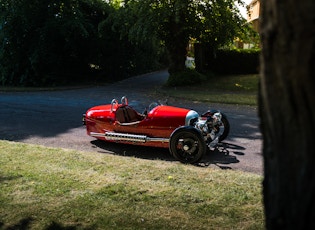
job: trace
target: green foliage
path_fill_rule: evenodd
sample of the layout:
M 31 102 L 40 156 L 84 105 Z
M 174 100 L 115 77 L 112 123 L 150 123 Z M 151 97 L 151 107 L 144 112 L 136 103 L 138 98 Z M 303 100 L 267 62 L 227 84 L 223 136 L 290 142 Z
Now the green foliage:
M 193 69 L 186 68 L 188 69 L 182 70 L 184 71 L 174 73 L 170 75 L 168 80 L 167 83 L 168 86 L 181 86 L 194 85 L 206 80 L 206 76 L 202 75 Z
M 241 43 L 242 41 L 243 43 L 252 45 L 253 49 L 259 49 L 260 47 L 260 36 L 258 32 L 254 30 L 252 25 L 248 23 L 241 27 L 241 30 L 237 37 Z M 234 46 L 232 45 L 231 45 L 232 47 Z
M 211 44 L 212 48 L 217 49 L 232 42 L 238 36 L 243 33 L 244 25 L 246 24 L 246 20 L 242 17 L 237 6 L 235 5 L 235 1 L 231 0 L 217 0 L 215 1 L 210 1 L 200 2 L 199 11 L 202 13 L 201 16 L 202 23 L 198 23 L 198 35 L 193 37 L 196 38 L 198 42 L 207 43 Z M 236 1 L 241 4 L 241 1 Z
M 154 36 L 150 37 L 150 39 L 144 40 L 133 38 L 129 30 L 138 18 L 135 10 L 132 10 L 128 5 L 112 11 L 107 19 L 102 21 L 99 25 L 99 34 L 104 46 L 100 47 L 102 49 L 102 53 L 106 53 L 107 55 L 100 58 L 97 63 L 101 68 L 103 73 L 111 73 L 115 79 L 121 79 L 129 76 L 154 70 L 161 68 L 160 61 L 161 57 L 165 55 L 165 50 L 160 41 L 154 38 Z
M 58 81 L 65 81 L 65 79 L 56 79 L 57 77 L 70 76 L 76 78 L 87 73 L 88 69 L 88 63 L 95 54 L 90 52 L 96 49 L 95 45 L 97 42 L 97 30 L 98 22 L 106 17 L 106 9 L 104 3 L 100 0 L 72 0 L 44 1 L 36 0 L 32 1 L 22 0 L 3 0 L 1 6 L 1 17 L 0 21 L 2 25 L 0 33 L 0 40 L 2 44 L 0 48 L 0 56 L 1 84 L 18 85 L 39 85 L 52 84 Z
M 130 0 L 125 2 L 124 7 L 130 12 L 136 12 L 136 16 L 131 17 L 127 15 L 125 20 L 123 34 L 128 34 L 128 37 L 136 41 L 141 41 L 151 39 L 157 39 L 163 41 L 168 52 L 171 61 L 169 71 L 171 74 L 175 72 L 185 70 L 186 49 L 190 39 L 194 38 L 201 42 L 207 42 L 212 44 L 216 48 L 231 42 L 239 32 L 245 21 L 240 14 L 234 0 L 201 1 L 187 0 L 163 0 L 159 1 L 153 0 L 144 1 L 140 0 Z
M 169 72 L 172 74 L 185 69 L 186 49 L 189 39 L 194 38 L 201 42 L 208 42 L 217 47 L 228 43 L 234 38 L 243 22 L 233 0 L 202 1 L 186 0 L 150 0 L 146 1 L 134 0 L 123 1 L 83 0 L 30 1 L 26 0 L 0 0 L 0 85 L 17 85 L 30 86 L 62 84 L 84 80 L 94 81 L 105 78 L 117 79 L 161 68 L 161 63 L 170 64 Z

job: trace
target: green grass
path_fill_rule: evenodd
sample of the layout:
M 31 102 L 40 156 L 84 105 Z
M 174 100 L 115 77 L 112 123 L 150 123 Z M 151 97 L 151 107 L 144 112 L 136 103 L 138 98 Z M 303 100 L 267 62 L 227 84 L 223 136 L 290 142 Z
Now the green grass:
M 59 229 L 64 228 L 75 229 L 256 229 L 264 229 L 264 219 L 261 190 L 262 176 L 237 171 L 221 170 L 209 167 L 205 168 L 158 160 L 149 160 L 106 154 L 51 148 L 5 141 L 0 141 L 0 228 L 9 229 Z
M 218 76 L 208 77 L 208 80 L 197 85 L 186 86 L 180 87 L 169 87 L 165 86 L 158 90 L 158 93 L 171 97 L 184 99 L 203 102 L 233 104 L 250 105 L 257 106 L 257 96 L 259 76 L 257 75 L 228 75 L 226 76 Z

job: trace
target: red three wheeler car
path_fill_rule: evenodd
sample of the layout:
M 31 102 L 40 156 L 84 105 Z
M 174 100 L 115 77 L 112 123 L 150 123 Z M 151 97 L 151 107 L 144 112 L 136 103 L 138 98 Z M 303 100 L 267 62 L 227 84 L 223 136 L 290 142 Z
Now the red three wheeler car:
M 170 153 L 179 161 L 185 163 L 197 163 L 206 154 L 207 150 L 214 147 L 228 136 L 230 128 L 229 122 L 226 116 L 218 110 L 210 110 L 201 115 L 193 110 L 165 105 L 155 102 L 151 103 L 148 109 L 140 113 L 130 106 L 126 97 L 123 96 L 120 103 L 115 99 L 111 100 L 111 104 L 95 106 L 89 109 L 83 116 L 83 122 L 86 126 L 87 134 L 98 139 L 110 142 L 117 142 L 127 144 L 169 148 Z

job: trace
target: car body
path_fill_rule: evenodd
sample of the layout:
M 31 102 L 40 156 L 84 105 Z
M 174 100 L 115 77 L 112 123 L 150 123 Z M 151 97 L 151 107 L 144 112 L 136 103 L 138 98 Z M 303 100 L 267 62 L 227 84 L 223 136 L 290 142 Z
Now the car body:
M 214 143 L 217 143 L 226 137 L 229 131 L 229 124 L 224 114 L 225 123 L 222 122 L 222 114 L 218 111 L 208 111 L 201 116 L 197 112 L 193 110 L 155 103 L 151 103 L 148 111 L 140 113 L 130 106 L 126 97 L 122 97 L 120 104 L 115 98 L 110 104 L 96 106 L 89 109 L 83 116 L 83 121 L 86 126 L 87 134 L 91 136 L 104 141 L 156 147 L 169 148 L 172 155 L 177 159 L 184 163 L 194 163 L 200 160 L 206 152 L 207 147 Z M 223 133 L 217 129 L 224 125 Z

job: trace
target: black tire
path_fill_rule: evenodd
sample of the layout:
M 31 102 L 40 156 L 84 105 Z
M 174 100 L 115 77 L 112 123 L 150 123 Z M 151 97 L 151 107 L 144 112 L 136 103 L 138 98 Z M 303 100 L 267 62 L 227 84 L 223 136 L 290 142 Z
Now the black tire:
M 198 162 L 205 155 L 206 151 L 206 145 L 204 140 L 202 136 L 198 131 L 193 129 L 194 128 L 187 128 L 185 127 L 175 131 L 171 136 L 169 148 L 171 153 L 174 157 L 175 158 L 181 162 L 186 164 L 190 164 Z
M 221 122 L 222 120 L 222 125 L 218 127 L 219 132 L 221 132 L 221 135 L 219 137 L 219 142 L 223 141 L 229 134 L 230 130 L 230 124 L 225 114 L 221 113 L 222 115 Z

